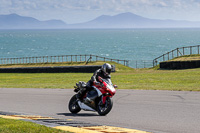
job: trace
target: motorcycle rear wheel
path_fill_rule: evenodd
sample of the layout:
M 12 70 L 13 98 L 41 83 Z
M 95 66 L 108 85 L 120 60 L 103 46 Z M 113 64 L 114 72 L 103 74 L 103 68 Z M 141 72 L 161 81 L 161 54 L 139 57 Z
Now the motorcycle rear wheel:
M 77 100 L 77 96 L 75 94 L 70 100 L 68 106 L 69 111 L 74 114 L 77 114 L 81 109 L 78 104 Z
M 97 106 L 97 111 L 99 115 L 104 116 L 108 114 L 111 110 L 113 105 L 113 100 L 109 97 L 107 97 L 106 100 L 105 104 L 102 103 L 102 101 L 99 102 Z

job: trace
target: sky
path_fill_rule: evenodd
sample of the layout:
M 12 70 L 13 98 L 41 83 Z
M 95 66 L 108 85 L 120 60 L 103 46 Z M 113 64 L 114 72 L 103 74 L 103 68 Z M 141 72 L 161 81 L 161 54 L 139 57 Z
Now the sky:
M 121 13 L 130 12 L 147 18 L 158 19 L 164 19 L 183 20 L 196 21 L 200 21 L 200 0 L 0 0 L 0 15 L 4 15 L 8 14 L 15 13 L 22 16 L 30 16 L 42 21 L 46 20 L 55 19 L 62 20 L 68 24 L 86 22 L 94 19 L 102 15 L 116 15 Z

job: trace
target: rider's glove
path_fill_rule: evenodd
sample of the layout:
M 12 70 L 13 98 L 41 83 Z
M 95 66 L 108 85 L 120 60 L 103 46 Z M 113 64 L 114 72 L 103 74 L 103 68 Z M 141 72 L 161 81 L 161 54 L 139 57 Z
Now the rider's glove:
M 98 80 L 101 82 L 103 82 L 102 77 L 98 76 Z
M 117 85 L 113 85 L 114 88 L 118 88 L 118 86 Z
M 94 84 L 98 86 L 100 86 L 100 82 L 98 82 L 94 81 Z

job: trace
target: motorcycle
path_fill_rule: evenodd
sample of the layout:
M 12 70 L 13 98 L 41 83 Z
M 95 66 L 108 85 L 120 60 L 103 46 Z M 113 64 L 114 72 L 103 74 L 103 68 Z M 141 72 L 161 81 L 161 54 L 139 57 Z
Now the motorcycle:
M 68 107 L 70 112 L 75 114 L 82 110 L 98 112 L 98 114 L 102 116 L 106 115 L 111 111 L 113 104 L 113 102 L 112 97 L 115 95 L 117 86 L 116 85 L 112 85 L 112 83 L 110 79 L 103 79 L 100 77 L 98 77 L 100 84 L 93 84 L 93 89 L 90 91 L 86 93 L 82 100 L 79 100 L 76 93 L 71 99 L 70 99 Z M 80 80 L 78 84 L 77 82 L 75 87 L 74 85 L 75 90 L 73 90 L 77 93 L 82 89 L 83 89 L 86 87 L 86 83 L 81 81 Z

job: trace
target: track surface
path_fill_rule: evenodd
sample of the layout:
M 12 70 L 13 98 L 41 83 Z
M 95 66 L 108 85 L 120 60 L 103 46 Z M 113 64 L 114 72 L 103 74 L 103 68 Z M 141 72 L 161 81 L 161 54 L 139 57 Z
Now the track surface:
M 102 124 L 114 126 L 137 129 L 148 131 L 156 133 L 200 133 L 200 127 L 199 125 L 200 121 L 200 92 L 157 91 L 141 90 L 117 90 L 116 95 L 113 97 L 114 103 L 113 109 L 111 111 L 107 116 L 99 116 L 94 112 L 90 112 L 82 111 L 76 115 L 72 115 L 68 110 L 68 102 L 71 97 L 74 93 L 72 89 L 31 89 L 11 88 L 13 89 L 5 88 L 0 88 L 0 111 L 20 113 L 24 113 L 30 115 L 38 115 L 64 119 L 71 119 L 89 122 L 91 123 Z

